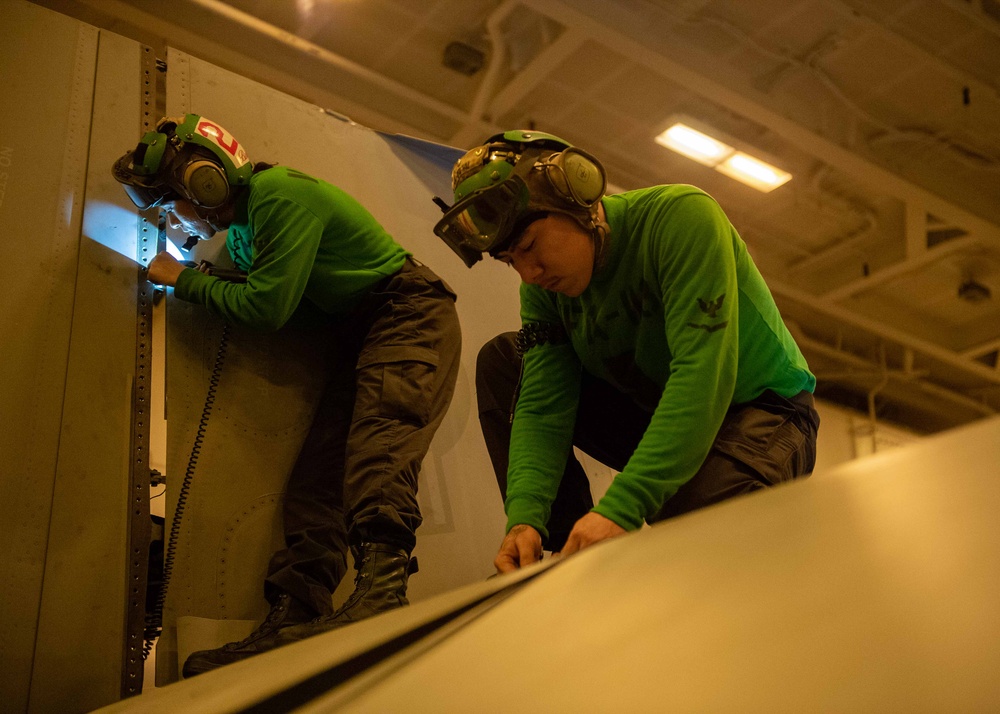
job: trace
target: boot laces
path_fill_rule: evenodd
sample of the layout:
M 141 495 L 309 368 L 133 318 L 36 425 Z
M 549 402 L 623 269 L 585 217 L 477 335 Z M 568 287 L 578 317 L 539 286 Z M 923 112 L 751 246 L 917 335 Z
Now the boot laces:
M 224 647 L 231 649 L 238 649 L 250 643 L 259 637 L 262 633 L 275 626 L 281 619 L 287 609 L 287 605 L 286 598 L 283 597 L 273 604 L 264 621 L 253 630 L 250 634 L 240 641 L 228 644 Z

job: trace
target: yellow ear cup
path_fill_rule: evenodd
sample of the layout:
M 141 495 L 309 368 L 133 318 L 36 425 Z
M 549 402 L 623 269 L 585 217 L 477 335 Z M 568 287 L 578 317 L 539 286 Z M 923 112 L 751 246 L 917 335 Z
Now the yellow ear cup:
M 202 159 L 192 161 L 185 167 L 182 179 L 184 188 L 193 201 L 198 205 L 209 208 L 217 207 L 224 203 L 229 194 L 229 185 L 224 172 L 218 165 L 210 161 Z
M 585 156 L 575 151 L 564 151 L 563 165 L 569 186 L 571 196 L 589 206 L 601 198 L 605 191 L 605 182 L 604 173 L 596 163 Z
M 594 205 L 604 194 L 606 187 L 606 177 L 603 169 L 596 159 L 575 148 L 572 147 L 549 157 L 542 162 L 550 185 L 561 198 L 575 205 L 588 208 Z

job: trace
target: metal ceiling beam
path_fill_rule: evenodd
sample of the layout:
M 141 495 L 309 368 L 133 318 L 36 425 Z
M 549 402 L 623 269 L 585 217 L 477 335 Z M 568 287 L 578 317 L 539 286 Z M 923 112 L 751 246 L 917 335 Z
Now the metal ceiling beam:
M 1000 373 L 984 365 L 966 358 L 957 353 L 921 339 L 893 327 L 859 315 L 841 307 L 827 303 L 799 289 L 781 282 L 769 279 L 768 283 L 771 293 L 806 306 L 811 310 L 845 324 L 884 338 L 899 345 L 949 366 L 967 375 L 992 385 L 1000 385 Z
M 972 359 L 986 355 L 992 352 L 1000 350 L 1000 338 L 992 340 L 962 351 L 960 354 L 965 357 Z M 1000 360 L 997 361 L 996 370 L 1000 370 Z
M 837 302 L 890 281 L 936 262 L 950 255 L 974 248 L 982 248 L 982 241 L 973 235 L 943 243 L 924 252 L 874 272 L 865 277 L 853 280 L 823 294 L 821 299 L 831 302 Z
M 375 124 L 384 130 L 423 136 L 423 132 L 393 117 L 389 117 L 345 97 L 329 91 L 291 71 L 285 71 L 276 65 L 257 60 L 248 54 L 243 54 L 158 14 L 149 13 L 121 0 L 78 0 L 81 4 L 100 16 L 113 21 L 105 24 L 113 30 L 116 23 L 124 24 L 140 30 L 143 36 L 156 38 L 173 47 L 196 55 L 223 67 L 230 68 L 273 87 L 281 87 L 283 91 L 321 106 L 336 106 L 340 112 L 346 113 L 368 125 Z M 58 0 L 35 0 L 40 4 L 59 11 Z M 184 14 L 176 8 L 170 17 L 180 17 Z M 453 108 L 461 116 L 465 116 Z
M 219 0 L 186 0 L 194 5 L 202 8 L 235 24 L 267 37 L 296 51 L 354 75 L 363 80 L 438 113 L 445 117 L 457 120 L 466 120 L 466 114 L 452 105 L 442 102 L 423 93 L 344 57 L 316 44 L 240 10 Z

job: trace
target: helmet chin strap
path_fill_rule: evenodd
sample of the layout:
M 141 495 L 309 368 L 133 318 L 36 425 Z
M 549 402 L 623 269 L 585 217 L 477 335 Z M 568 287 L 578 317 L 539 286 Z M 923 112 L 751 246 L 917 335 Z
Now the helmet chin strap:
M 593 226 L 591 230 L 591 234 L 594 241 L 595 250 L 594 255 L 594 272 L 598 271 L 606 264 L 608 255 L 608 240 L 610 232 L 607 222 L 599 221 L 593 221 Z

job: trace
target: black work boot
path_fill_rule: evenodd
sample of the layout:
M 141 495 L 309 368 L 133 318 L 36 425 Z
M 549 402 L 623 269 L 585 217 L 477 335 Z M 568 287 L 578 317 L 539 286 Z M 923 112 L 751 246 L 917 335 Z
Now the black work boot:
M 242 641 L 228 644 L 218 649 L 195 652 L 185 662 L 182 675 L 186 678 L 295 642 L 342 627 L 353 622 L 407 605 L 406 592 L 408 576 L 417 569 L 405 549 L 377 543 L 363 543 L 359 546 L 352 548 L 357 572 L 354 592 L 342 607 L 332 615 L 316 617 L 312 612 L 312 619 L 291 618 L 281 612 L 279 604 L 274 606 L 267 620 L 256 631 Z
M 286 593 L 281 593 L 274 602 L 265 620 L 247 637 L 240 641 L 227 644 L 217 649 L 196 651 L 189 656 L 185 662 L 182 673 L 185 679 L 249 657 L 285 644 L 286 640 L 274 637 L 281 631 L 313 620 L 318 617 L 318 613 L 308 606 Z
M 357 573 L 354 592 L 339 610 L 325 620 L 337 627 L 408 605 L 406 594 L 408 578 L 412 572 L 416 572 L 415 559 L 411 560 L 406 550 L 385 544 L 368 542 L 352 548 Z
M 372 616 L 408 605 L 406 590 L 409 575 L 416 572 L 416 560 L 410 558 L 407 550 L 384 544 L 366 542 L 352 548 L 356 571 L 355 590 L 342 607 L 332 615 L 320 617 L 308 623 L 286 628 L 275 633 L 271 638 L 277 642 L 274 646 L 324 633 Z

